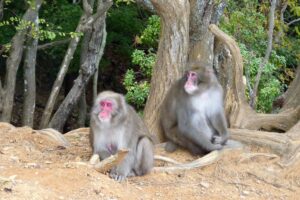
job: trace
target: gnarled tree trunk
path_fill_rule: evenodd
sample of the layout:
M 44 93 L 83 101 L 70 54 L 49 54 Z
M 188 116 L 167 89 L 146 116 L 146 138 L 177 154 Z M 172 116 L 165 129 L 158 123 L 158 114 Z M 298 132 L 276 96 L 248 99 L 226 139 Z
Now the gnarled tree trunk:
M 159 112 L 162 101 L 171 84 L 182 75 L 187 58 L 189 35 L 189 11 L 190 9 L 188 0 L 151 0 L 152 3 L 158 14 L 161 18 L 161 35 L 157 55 L 157 60 L 154 68 L 151 83 L 150 95 L 146 104 L 144 118 L 147 125 L 151 133 L 157 135 L 162 141 L 161 129 L 159 125 Z

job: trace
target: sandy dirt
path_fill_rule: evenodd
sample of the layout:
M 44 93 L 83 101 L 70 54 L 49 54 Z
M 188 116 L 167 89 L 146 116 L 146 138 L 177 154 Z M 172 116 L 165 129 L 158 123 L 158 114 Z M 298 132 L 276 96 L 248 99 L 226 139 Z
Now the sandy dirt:
M 47 136 L 41 135 L 27 127 L 17 128 L 5 123 L 0 123 L 0 199 L 6 200 L 15 199 L 40 199 L 97 199 L 110 200 L 127 199 L 154 200 L 165 199 L 170 200 L 211 199 L 300 199 L 300 162 L 285 168 L 277 164 L 280 158 L 265 149 L 246 146 L 242 149 L 228 150 L 223 153 L 221 159 L 211 165 L 190 170 L 162 173 L 154 172 L 142 177 L 133 177 L 121 183 L 116 182 L 104 174 L 98 172 L 87 164 L 91 154 L 91 150 L 89 146 L 87 130 L 64 135 L 71 145 L 65 148 Z M 179 150 L 173 153 L 167 153 L 158 147 L 156 154 L 167 156 L 182 162 L 189 162 L 198 158 L 183 150 Z M 171 164 L 157 161 L 155 166 L 166 166 Z

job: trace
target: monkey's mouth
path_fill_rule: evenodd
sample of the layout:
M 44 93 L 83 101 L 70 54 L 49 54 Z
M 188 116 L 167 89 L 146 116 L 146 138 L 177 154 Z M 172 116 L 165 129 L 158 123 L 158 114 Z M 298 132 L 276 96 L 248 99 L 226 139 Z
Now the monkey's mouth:
M 109 121 L 111 117 L 109 112 L 107 111 L 101 111 L 98 115 L 98 119 L 101 121 Z
M 194 83 L 187 82 L 184 86 L 185 91 L 189 94 L 193 94 L 197 89 L 197 85 L 196 87 Z

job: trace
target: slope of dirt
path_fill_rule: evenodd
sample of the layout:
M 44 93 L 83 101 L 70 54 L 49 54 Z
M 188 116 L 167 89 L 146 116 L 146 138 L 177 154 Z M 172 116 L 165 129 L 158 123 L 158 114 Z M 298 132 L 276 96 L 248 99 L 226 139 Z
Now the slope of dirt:
M 70 147 L 65 148 L 47 137 L 36 133 L 28 127 L 16 128 L 5 123 L 0 123 L 0 199 L 99 199 L 108 200 L 127 199 L 138 199 L 142 200 L 153 199 L 224 199 L 297 199 L 300 194 L 300 163 L 288 168 L 282 168 L 277 163 L 279 157 L 271 154 L 265 149 L 253 147 L 247 147 L 237 150 L 229 150 L 224 152 L 221 159 L 215 163 L 205 167 L 190 170 L 167 173 L 154 173 L 141 177 L 133 177 L 124 182 L 120 183 L 110 179 L 107 175 L 99 173 L 87 165 L 91 152 L 88 143 L 88 131 L 66 134 L 67 140 L 71 143 Z M 164 155 L 182 162 L 188 162 L 197 158 L 182 150 L 170 154 L 165 152 L 161 149 L 157 149 L 157 154 Z M 156 166 L 168 165 L 160 161 L 156 161 Z

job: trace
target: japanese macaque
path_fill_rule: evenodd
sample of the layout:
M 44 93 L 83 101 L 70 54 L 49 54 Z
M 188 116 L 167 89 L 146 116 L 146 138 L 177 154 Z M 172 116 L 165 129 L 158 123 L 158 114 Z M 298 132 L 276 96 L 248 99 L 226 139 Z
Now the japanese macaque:
M 173 84 L 167 94 L 162 106 L 161 115 L 160 117 L 163 130 L 167 140 L 165 148 L 166 151 L 171 152 L 175 151 L 179 145 L 189 150 L 193 154 L 201 154 L 210 152 L 214 150 L 221 150 L 226 143 L 229 135 L 227 129 L 227 124 L 224 112 L 223 103 L 223 90 L 216 77 L 212 69 L 197 66 L 197 68 L 187 71 L 182 78 Z
M 129 151 L 124 160 L 110 171 L 110 177 L 118 181 L 123 181 L 126 177 L 133 176 L 140 176 L 150 172 L 153 166 L 154 149 L 152 140 L 146 127 L 142 120 L 131 106 L 127 104 L 123 95 L 110 91 L 105 91 L 100 93 L 96 99 L 91 112 L 90 133 L 90 141 L 93 153 L 94 154 L 98 154 L 101 160 L 102 160 L 116 153 L 121 149 L 128 149 Z

